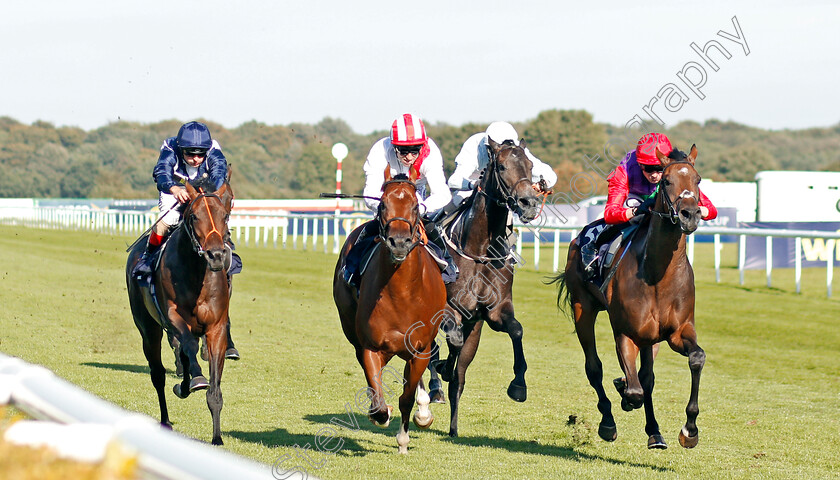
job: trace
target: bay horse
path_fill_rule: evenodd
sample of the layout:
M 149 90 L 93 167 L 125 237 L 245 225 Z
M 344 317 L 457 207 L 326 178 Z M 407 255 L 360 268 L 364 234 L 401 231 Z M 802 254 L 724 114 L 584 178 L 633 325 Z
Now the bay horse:
M 185 398 L 195 391 L 209 388 L 206 397 L 213 424 L 212 445 L 223 445 L 220 430 L 220 413 L 223 403 L 220 384 L 228 341 L 230 285 L 227 272 L 231 261 L 231 251 L 224 241 L 234 194 L 229 183 L 230 171 L 225 183 L 214 193 L 212 182 L 205 182 L 205 186 L 185 184 L 190 200 L 186 205 L 181 223 L 170 235 L 162 251 L 158 266 L 153 275 L 154 295 L 130 274 L 143 251 L 144 242 L 140 241 L 130 250 L 126 268 L 129 301 L 134 321 L 142 337 L 144 353 L 149 365 L 152 383 L 157 393 L 161 414 L 161 425 L 171 428 L 164 392 L 165 372 L 161 359 L 161 341 L 164 330 L 177 340 L 177 353 L 183 366 L 183 380 L 172 388 L 178 398 Z M 196 357 L 198 350 L 198 337 L 206 335 L 209 358 L 210 382 L 205 378 Z
M 698 344 L 694 317 L 695 297 L 694 274 L 686 254 L 686 237 L 697 229 L 701 216 L 698 202 L 700 177 L 694 166 L 698 148 L 693 144 L 688 155 L 675 148 L 667 157 L 657 149 L 656 154 L 664 170 L 650 215 L 645 216 L 629 246 L 624 244 L 615 254 L 612 264 L 613 273 L 602 290 L 583 279 L 584 272 L 578 239 L 571 241 L 565 270 L 551 281 L 558 283 L 558 307 L 565 303 L 571 307 L 577 335 L 585 355 L 585 372 L 598 397 L 598 409 L 602 416 L 599 426 L 599 436 L 608 442 L 616 439 L 617 429 L 602 382 L 602 365 L 596 350 L 594 327 L 598 312 L 604 310 L 608 312 L 614 336 L 619 363 L 626 377 L 626 383 L 615 382 L 622 396 L 622 408 L 629 411 L 644 405 L 649 448 L 668 448 L 654 415 L 652 396 L 654 385 L 654 346 L 665 340 L 675 352 L 687 357 L 691 375 L 691 391 L 686 411 L 687 419 L 679 434 L 679 443 L 686 448 L 697 446 L 699 432 L 696 424 L 700 375 L 705 362 L 705 353 Z M 640 353 L 640 367 L 637 375 L 636 357 Z
M 507 390 L 508 397 L 518 402 L 524 402 L 528 396 L 525 375 L 527 367 L 522 344 L 523 328 L 514 315 L 512 292 L 515 260 L 509 240 L 508 221 L 511 212 L 518 214 L 522 222 L 530 222 L 538 216 L 540 204 L 536 191 L 532 184 L 532 163 L 525 153 L 526 144 L 523 139 L 518 146 L 511 141 L 500 144 L 488 139 L 489 162 L 477 184 L 474 194 L 466 199 L 459 216 L 445 229 L 454 260 L 460 271 L 457 281 L 447 284 L 448 317 L 444 322 L 455 322 L 457 335 L 446 335 L 449 352 L 446 360 L 436 362 L 430 385 L 437 382 L 436 369 L 448 384 L 450 403 L 450 437 L 458 436 L 458 409 L 465 382 L 465 374 L 477 351 L 482 327 L 485 322 L 495 331 L 505 332 L 510 336 L 514 355 L 514 377 Z
M 355 347 L 356 357 L 365 374 L 371 404 L 368 414 L 374 424 L 384 428 L 390 424 L 392 408 L 384 399 L 382 378 L 387 362 L 396 355 L 406 361 L 403 378 L 403 392 L 399 399 L 401 421 L 397 439 L 400 453 L 407 454 L 409 417 L 417 394 L 418 410 L 414 417 L 415 424 L 422 429 L 428 428 L 434 419 L 429 408 L 430 399 L 422 383 L 422 375 L 427 367 L 437 329 L 432 319 L 446 308 L 446 292 L 438 265 L 423 245 L 425 240 L 415 185 L 418 173 L 412 168 L 410 176 L 400 175 L 391 178 L 390 167 L 386 167 L 381 200 L 377 217 L 379 226 L 376 249 L 360 279 L 358 294 L 344 281 L 341 268 L 364 225 L 351 232 L 340 253 L 334 276 L 333 294 L 346 338 Z

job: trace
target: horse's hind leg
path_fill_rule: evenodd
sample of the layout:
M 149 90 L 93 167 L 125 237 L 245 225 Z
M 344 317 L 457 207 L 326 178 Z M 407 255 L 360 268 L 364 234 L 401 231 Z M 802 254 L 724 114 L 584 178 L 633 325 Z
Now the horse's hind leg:
M 598 397 L 597 407 L 602 416 L 598 432 L 599 436 L 605 441 L 614 441 L 617 436 L 617 429 L 611 410 L 611 405 L 603 386 L 603 370 L 602 363 L 598 357 L 595 339 L 594 327 L 597 314 L 594 310 L 586 309 L 579 303 L 573 304 L 575 320 L 575 327 L 577 335 L 585 356 L 585 372 L 588 380 Z
M 152 383 L 157 393 L 161 415 L 161 424 L 171 429 L 171 423 L 169 419 L 167 406 L 164 393 L 165 381 L 165 369 L 162 363 L 161 356 L 161 352 L 162 328 L 153 320 L 149 319 L 141 330 L 141 334 L 143 338 L 143 347 L 144 353 L 150 368 L 150 374 Z
M 223 445 L 220 429 L 220 414 L 223 404 L 222 393 L 220 387 L 221 378 L 224 366 L 225 356 L 225 352 L 227 348 L 227 336 L 224 327 L 224 323 L 219 322 L 212 330 L 207 333 L 207 338 L 209 354 L 209 365 L 210 385 L 206 395 L 207 404 L 211 414 L 213 426 L 212 445 Z
M 464 335 L 464 344 L 457 353 L 457 360 L 455 371 L 449 384 L 448 391 L 450 399 L 450 428 L 449 437 L 458 437 L 458 409 L 465 382 L 465 375 L 468 367 L 474 358 L 479 344 L 481 333 L 481 329 L 484 322 L 480 320 L 473 324 L 471 330 Z
M 639 378 L 644 394 L 644 403 L 646 419 L 645 431 L 649 435 L 648 444 L 648 449 L 663 449 L 667 448 L 667 444 L 660 432 L 658 423 L 655 418 L 652 397 L 655 381 L 655 377 L 653 369 L 654 357 L 652 350 L 651 346 L 640 349 L 640 363 Z
M 430 398 L 430 403 L 445 403 L 445 398 L 439 376 L 435 366 L 440 361 L 439 356 L 439 351 L 440 351 L 438 343 L 435 341 L 432 347 L 432 352 L 430 361 L 427 367 L 430 373 L 429 388 L 428 394 Z
M 167 335 L 168 341 L 173 351 L 175 357 L 176 375 L 178 377 L 183 377 L 184 370 L 183 365 L 180 358 L 180 345 L 178 341 L 176 336 L 171 333 L 172 332 L 167 331 Z

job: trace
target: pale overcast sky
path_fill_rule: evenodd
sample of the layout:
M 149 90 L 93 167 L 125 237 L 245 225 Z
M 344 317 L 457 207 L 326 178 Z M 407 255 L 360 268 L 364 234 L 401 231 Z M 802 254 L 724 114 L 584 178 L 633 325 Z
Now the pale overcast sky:
M 26 123 L 40 120 L 92 129 L 120 119 L 143 122 L 205 118 L 232 128 L 252 119 L 269 124 L 314 123 L 327 116 L 344 119 L 359 134 L 387 128 L 396 114 L 415 110 L 428 121 L 458 125 L 466 122 L 525 121 L 548 109 L 587 109 L 597 121 L 623 125 L 662 91 L 680 110 L 670 113 L 660 100 L 652 109 L 667 126 L 684 119 L 703 120 L 714 118 L 774 129 L 836 125 L 840 120 L 840 33 L 840 6 L 835 2 L 726 1 L 632 2 L 495 1 L 469 2 L 445 1 L 247 1 L 1 0 L 0 5 L 0 113 Z M 706 73 L 702 101 L 676 74 L 692 61 Z M 692 42 L 702 48 L 715 39 L 732 57 L 727 59 L 713 47 L 709 54 L 720 70 L 715 71 L 690 48 Z M 746 47 L 717 34 L 721 31 L 737 36 L 732 17 L 737 17 Z M 700 82 L 702 73 L 690 66 L 687 81 Z M 674 90 L 664 89 L 670 82 L 688 96 L 684 104 Z

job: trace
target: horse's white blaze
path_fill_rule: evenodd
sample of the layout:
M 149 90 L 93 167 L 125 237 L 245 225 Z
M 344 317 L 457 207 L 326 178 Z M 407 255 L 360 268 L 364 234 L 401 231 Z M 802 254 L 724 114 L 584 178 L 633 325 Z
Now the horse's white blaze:
M 689 171 L 687 167 L 681 167 L 678 171 L 678 172 L 683 174 L 687 174 L 688 172 Z

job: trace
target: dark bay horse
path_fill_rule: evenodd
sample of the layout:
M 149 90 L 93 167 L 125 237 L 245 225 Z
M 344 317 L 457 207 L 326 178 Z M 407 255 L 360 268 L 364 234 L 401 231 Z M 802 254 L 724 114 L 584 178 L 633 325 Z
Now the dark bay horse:
M 626 386 L 619 388 L 623 398 L 622 405 L 626 411 L 645 406 L 648 448 L 667 448 L 654 415 L 652 396 L 654 387 L 653 346 L 665 340 L 675 352 L 687 357 L 691 374 L 690 398 L 686 408 L 687 420 L 679 434 L 679 442 L 683 447 L 691 448 L 697 445 L 699 432 L 696 423 L 700 375 L 705 362 L 705 353 L 698 345 L 694 323 L 695 291 L 693 271 L 686 254 L 686 237 L 697 229 L 701 216 L 698 202 L 700 177 L 694 167 L 698 149 L 693 145 L 688 155 L 674 148 L 667 158 L 658 149 L 656 154 L 664 168 L 654 206 L 628 246 L 623 246 L 616 252 L 613 262 L 614 273 L 603 294 L 596 286 L 583 280 L 584 271 L 577 238 L 570 245 L 566 267 L 553 281 L 558 283 L 558 306 L 567 302 L 573 313 L 576 332 L 585 354 L 585 371 L 588 379 L 598 396 L 598 408 L 602 416 L 599 428 L 599 436 L 606 441 L 615 441 L 617 432 L 609 401 L 602 384 L 602 365 L 596 350 L 594 327 L 598 311 L 607 310 L 615 339 L 619 363 L 626 376 Z M 637 375 L 636 357 L 639 353 L 641 362 Z
M 446 338 L 450 353 L 445 362 L 438 362 L 436 369 L 449 384 L 448 391 L 450 399 L 450 436 L 458 436 L 458 407 L 464 387 L 466 371 L 475 356 L 480 338 L 482 325 L 486 322 L 493 330 L 507 333 L 512 341 L 514 357 L 513 371 L 515 376 L 507 390 L 508 396 L 519 403 L 527 399 L 527 389 L 524 375 L 527 368 L 522 345 L 523 328 L 514 315 L 512 291 L 515 264 L 509 240 L 508 220 L 510 212 L 515 212 L 526 224 L 538 216 L 540 204 L 536 191 L 532 184 L 532 163 L 525 153 L 525 141 L 515 146 L 512 141 L 499 144 L 489 139 L 490 160 L 480 179 L 473 195 L 466 200 L 465 211 L 447 229 L 452 255 L 460 271 L 457 281 L 447 285 L 448 317 L 445 321 L 454 321 L 459 327 L 463 342 L 453 344 L 452 336 Z M 437 379 L 433 369 L 431 385 Z
M 433 318 L 445 310 L 446 292 L 438 265 L 423 245 L 425 240 L 415 187 L 416 173 L 412 168 L 410 177 L 398 176 L 392 179 L 387 166 L 378 217 L 379 227 L 378 246 L 360 280 L 359 297 L 344 281 L 341 268 L 364 225 L 353 231 L 341 250 L 334 276 L 334 297 L 345 336 L 355 348 L 357 359 L 364 371 L 371 401 L 369 417 L 375 425 L 387 427 L 391 419 L 392 407 L 386 404 L 383 394 L 382 375 L 389 360 L 396 355 L 406 361 L 402 382 L 403 392 L 399 399 L 401 421 L 397 439 L 400 453 L 407 453 L 409 417 L 417 394 L 418 410 L 413 419 L 419 428 L 428 428 L 434 419 L 429 408 L 430 399 L 422 384 L 422 376 L 430 360 L 433 341 L 438 329 Z
M 186 398 L 190 393 L 210 387 L 206 396 L 213 423 L 212 444 L 221 446 L 220 413 L 223 404 L 220 382 L 228 343 L 229 283 L 227 271 L 231 261 L 231 251 L 224 241 L 234 193 L 227 181 L 214 193 L 186 184 L 190 199 L 183 214 L 183 221 L 171 234 L 162 252 L 158 268 L 153 275 L 154 296 L 131 275 L 134 265 L 142 253 L 144 242 L 138 242 L 129 254 L 126 269 L 129 300 L 134 321 L 142 336 L 144 353 L 149 364 L 152 383 L 157 393 L 161 412 L 161 424 L 171 428 L 164 394 L 165 370 L 161 361 L 161 341 L 164 330 L 171 333 L 177 340 L 180 358 L 183 365 L 183 380 L 174 386 L 174 392 L 180 398 Z M 206 335 L 209 358 L 210 382 L 205 379 L 196 357 L 198 350 L 198 337 Z

